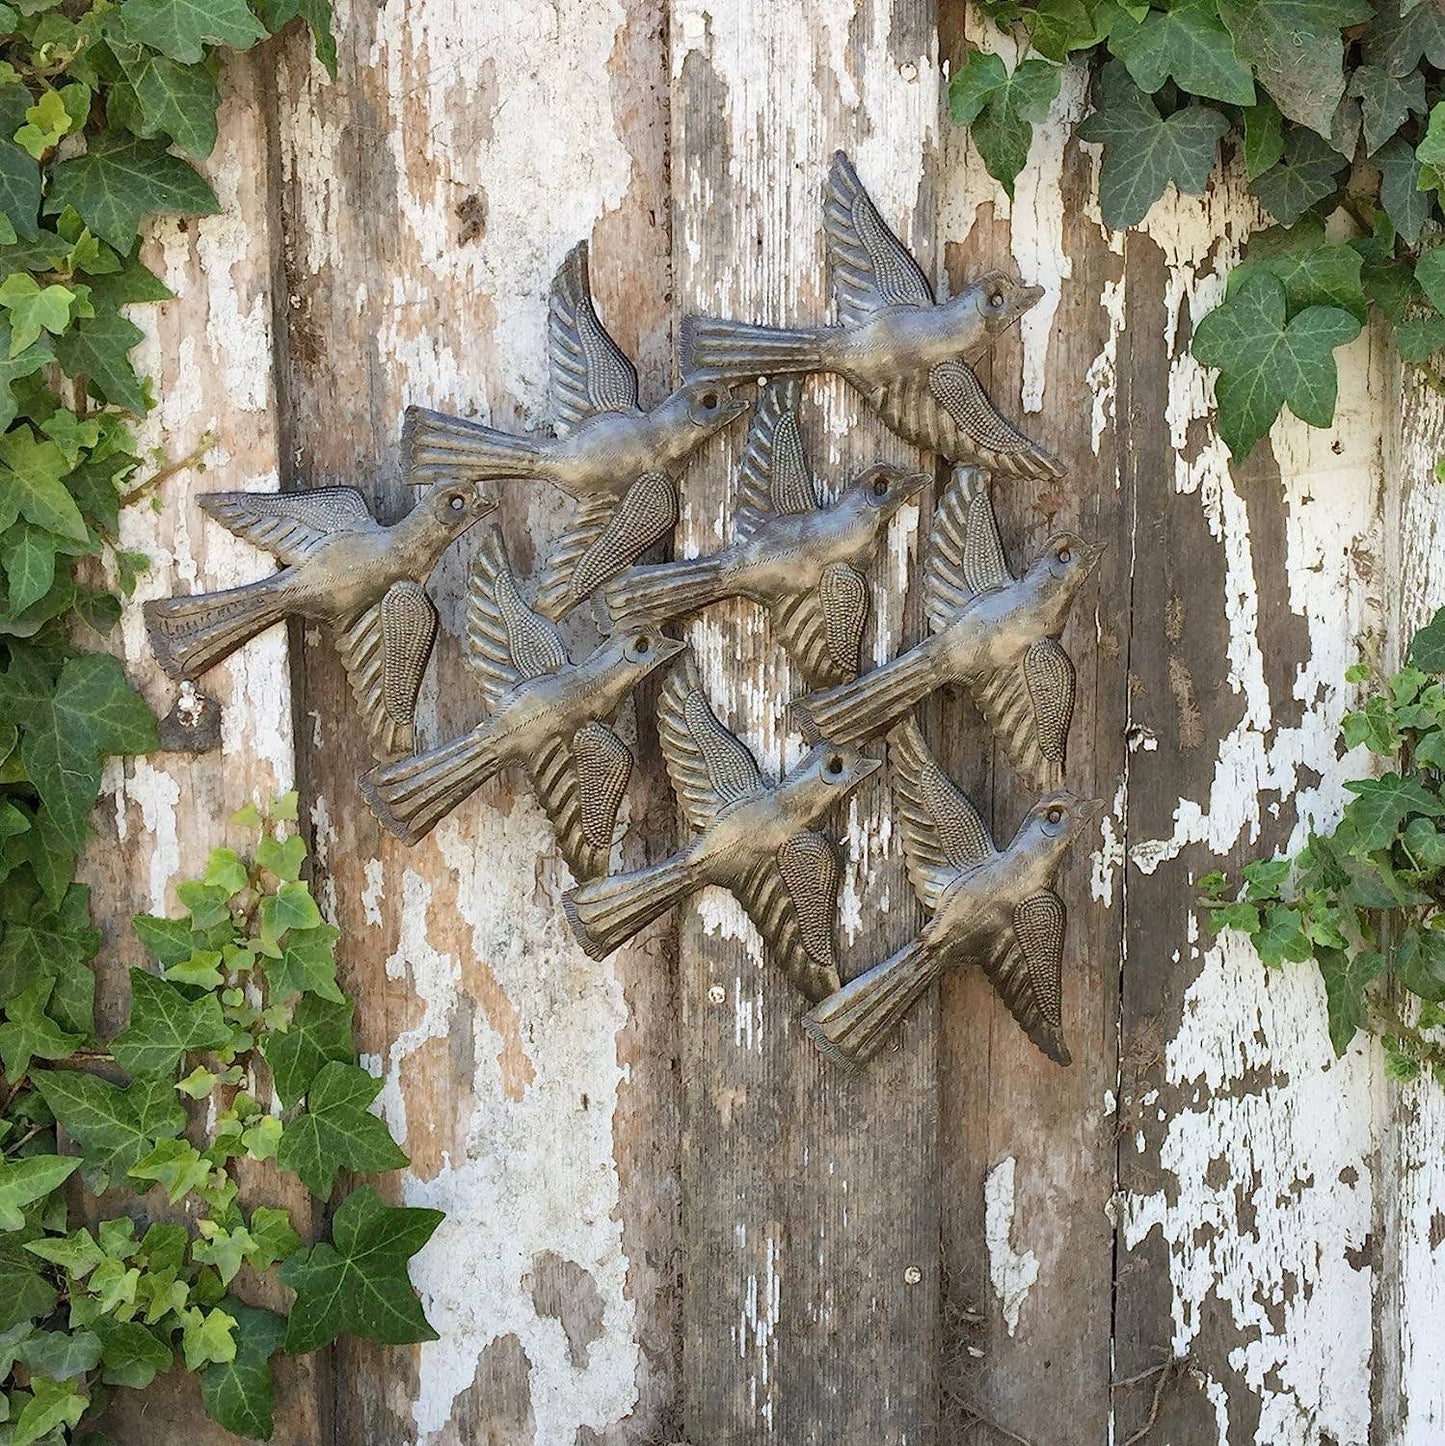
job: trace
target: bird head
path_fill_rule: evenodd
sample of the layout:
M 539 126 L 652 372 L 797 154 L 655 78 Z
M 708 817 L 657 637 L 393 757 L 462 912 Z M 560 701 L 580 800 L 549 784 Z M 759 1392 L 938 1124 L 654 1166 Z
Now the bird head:
M 444 480 L 433 484 L 420 505 L 452 537 L 459 536 L 478 521 L 496 510 L 497 501 L 477 480 Z
M 1104 550 L 1102 545 L 1090 543 L 1074 533 L 1066 532 L 1052 536 L 1029 571 L 1043 573 L 1060 585 L 1067 596 L 1072 596 L 1097 564 Z
M 683 401 L 690 421 L 705 437 L 710 436 L 747 411 L 748 401 L 734 396 L 728 384 L 715 378 L 703 378 L 683 385 L 675 395 Z
M 662 635 L 657 629 L 639 625 L 620 630 L 604 640 L 581 667 L 590 675 L 596 688 L 611 706 L 606 711 L 620 704 L 630 691 L 649 674 L 686 650 L 687 643 Z
M 990 335 L 997 335 L 1012 326 L 1043 297 L 1043 287 L 1027 286 L 1004 272 L 990 271 L 970 283 L 965 293 L 970 295 L 979 316 Z
M 801 804 L 800 816 L 812 822 L 819 819 L 853 790 L 862 780 L 881 766 L 880 760 L 867 756 L 855 747 L 834 744 L 825 739 L 817 739 L 784 781 L 787 793 Z
M 893 517 L 904 504 L 919 496 L 933 480 L 932 474 L 927 472 L 910 473 L 901 468 L 888 464 L 879 463 L 869 468 L 853 480 L 845 495 L 861 509 L 876 514 L 876 521 L 880 527 Z
M 1056 857 L 1080 834 L 1105 807 L 1104 800 L 1084 798 L 1065 789 L 1044 796 L 1033 805 L 1020 828 L 1018 837 L 1041 845 L 1051 858 Z

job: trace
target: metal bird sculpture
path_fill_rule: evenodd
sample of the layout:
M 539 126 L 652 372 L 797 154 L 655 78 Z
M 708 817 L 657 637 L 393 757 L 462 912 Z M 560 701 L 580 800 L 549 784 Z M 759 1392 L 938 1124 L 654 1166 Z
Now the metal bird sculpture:
M 861 646 L 871 601 L 865 572 L 891 517 L 933 480 L 930 473 L 909 474 L 892 466 L 878 465 L 861 474 L 831 506 L 824 505 L 809 465 L 798 417 L 801 383 L 788 379 L 767 387 L 755 411 L 742 461 L 734 546 L 707 557 L 628 569 L 606 586 L 603 596 L 614 623 L 673 620 L 729 597 L 744 596 L 769 609 L 775 630 L 810 687 L 824 687 L 856 676 L 861 666 Z
M 435 485 L 405 518 L 390 526 L 377 524 L 360 492 L 346 487 L 274 494 L 216 493 L 199 499 L 203 510 L 234 534 L 273 554 L 282 568 L 267 578 L 227 590 L 146 602 L 144 613 L 154 653 L 166 673 L 175 680 L 193 680 L 266 628 L 290 615 L 316 620 L 329 626 L 378 758 L 410 750 L 416 698 L 436 632 L 438 615 L 422 586 L 447 546 L 496 506 L 473 482 Z
M 822 1051 L 839 1062 L 858 1065 L 873 1055 L 945 966 L 978 963 L 1024 1032 L 1049 1058 L 1067 1066 L 1071 1061 L 1061 1026 L 1062 960 L 1066 915 L 1052 882 L 1064 852 L 1103 805 L 1062 791 L 1035 802 L 1006 850 L 998 850 L 970 800 L 947 778 L 910 720 L 890 737 L 890 762 L 900 828 L 909 876 L 917 895 L 931 916 L 915 941 L 825 999 L 805 1016 L 804 1025 Z
M 415 843 L 477 788 L 508 767 L 524 770 L 555 829 L 562 855 L 577 878 L 606 872 L 619 808 L 633 768 L 632 752 L 607 722 L 631 690 L 652 670 L 683 650 L 686 644 L 641 630 L 609 637 L 581 664 L 572 664 L 557 628 L 525 605 L 508 562 L 499 530 L 492 528 L 476 561 L 469 589 L 467 642 L 489 716 L 468 734 L 417 755 L 370 771 L 360 789 L 384 827 L 408 843 Z
M 821 1000 L 839 986 L 833 930 L 840 869 L 833 843 L 814 826 L 879 764 L 855 750 L 820 741 L 780 783 L 766 782 L 749 750 L 714 716 L 690 660 L 673 670 L 662 688 L 658 708 L 659 735 L 669 775 L 695 835 L 680 851 L 651 867 L 590 882 L 564 896 L 565 913 L 588 955 L 601 960 L 687 895 L 711 883 L 731 891 L 753 920 L 771 957 L 810 1001 Z
M 1075 596 L 1102 552 L 1071 533 L 1056 534 L 1021 577 L 1015 578 L 1008 569 L 984 475 L 976 468 L 957 468 L 935 513 L 925 571 L 925 609 L 932 634 L 883 666 L 853 681 L 794 702 L 793 710 L 806 734 L 855 744 L 885 731 L 928 694 L 949 683 L 967 683 L 984 717 L 1019 773 L 1037 788 L 1053 787 L 1064 760 L 1075 695 L 1075 669 L 1059 640 Z
M 836 153 L 825 190 L 825 232 L 840 325 L 782 329 L 723 319 L 688 318 L 683 331 L 683 373 L 741 380 L 787 373 L 831 372 L 849 381 L 899 436 L 958 463 L 979 463 L 1000 474 L 1049 480 L 1064 475 L 1061 464 L 1002 417 L 969 365 L 1039 300 L 1043 293 L 996 271 L 982 276 L 940 305 L 914 258 L 884 222 L 845 154 Z
M 678 515 L 675 475 L 692 450 L 744 412 L 748 403 L 733 398 L 727 385 L 715 380 L 687 383 L 649 412 L 639 408 L 637 372 L 599 320 L 591 296 L 586 242 L 571 250 L 553 282 L 549 316 L 549 349 L 552 401 L 560 435 L 514 435 L 434 411 L 408 409 L 403 440 L 409 475 L 416 480 L 452 477 L 547 479 L 581 504 L 544 569 L 535 607 L 544 617 L 556 620 L 672 530 Z

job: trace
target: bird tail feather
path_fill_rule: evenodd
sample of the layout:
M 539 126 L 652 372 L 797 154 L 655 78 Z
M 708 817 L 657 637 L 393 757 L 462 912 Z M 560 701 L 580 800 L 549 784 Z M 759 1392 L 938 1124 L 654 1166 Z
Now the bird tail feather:
M 795 717 L 807 737 L 821 737 L 840 745 L 861 743 L 885 731 L 937 685 L 939 679 L 935 660 L 921 649 L 915 649 L 851 682 L 806 697 L 792 704 Z
M 564 895 L 563 907 L 572 930 L 589 956 L 600 961 L 688 894 L 694 885 L 689 857 L 682 852 L 645 869 L 588 882 Z
M 198 677 L 264 629 L 286 616 L 286 604 L 281 591 L 270 578 L 223 591 L 147 601 L 144 614 L 154 654 L 169 677 L 179 680 Z
M 858 1066 L 873 1056 L 940 972 L 937 964 L 916 940 L 880 964 L 842 987 L 805 1014 L 802 1024 L 824 1055 L 839 1064 Z
M 690 317 L 685 321 L 682 334 L 683 375 L 706 374 L 729 379 L 751 379 L 761 375 L 796 374 L 826 369 L 828 332 L 823 328 L 775 328 L 727 319 Z
M 504 433 L 484 425 L 427 409 L 409 407 L 405 416 L 402 444 L 405 472 L 409 481 L 423 483 L 461 476 L 488 479 L 540 476 L 542 448 L 534 438 Z
M 699 558 L 692 560 L 629 568 L 606 586 L 603 597 L 614 628 L 627 621 L 663 622 L 700 610 L 724 596 L 724 564 L 720 558 Z
M 480 729 L 417 755 L 372 770 L 360 780 L 360 790 L 384 828 L 410 845 L 416 843 L 465 798 L 497 774 L 503 765 L 484 729 Z

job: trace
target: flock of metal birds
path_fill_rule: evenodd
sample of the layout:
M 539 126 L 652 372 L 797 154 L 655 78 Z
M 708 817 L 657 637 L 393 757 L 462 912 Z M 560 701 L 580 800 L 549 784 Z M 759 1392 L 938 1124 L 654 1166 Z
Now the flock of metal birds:
M 825 230 L 839 325 L 780 329 L 727 320 L 689 320 L 684 330 L 684 384 L 650 412 L 639 407 L 636 371 L 596 316 L 584 242 L 568 255 L 551 289 L 549 347 L 557 435 L 510 435 L 461 418 L 411 408 L 404 436 L 408 479 L 430 485 L 422 501 L 394 526 L 378 525 L 358 491 L 340 487 L 281 494 L 219 493 L 200 500 L 212 518 L 278 559 L 278 572 L 241 588 L 148 602 L 145 615 L 156 656 L 171 678 L 193 680 L 272 623 L 297 615 L 329 626 L 379 761 L 360 788 L 384 827 L 413 844 L 491 777 L 515 767 L 530 779 L 577 880 L 563 906 L 583 949 L 600 960 L 686 896 L 710 883 L 732 891 L 755 923 L 773 960 L 812 1005 L 803 1023 L 827 1056 L 856 1065 L 876 1052 L 944 966 L 979 964 L 1022 1028 L 1049 1057 L 1068 1064 L 1061 1014 L 1065 908 L 1051 885 L 1064 852 L 1101 805 L 1061 790 L 1040 798 L 1004 850 L 931 754 L 912 716 L 916 704 L 945 684 L 965 685 L 1019 774 L 1042 791 L 1057 785 L 1073 711 L 1076 670 L 1059 640 L 1071 606 L 1100 551 L 1073 534 L 1057 535 L 1021 574 L 1008 565 L 988 492 L 988 474 L 1052 480 L 1061 466 L 997 412 L 970 365 L 1042 295 L 994 272 L 938 304 L 915 260 L 883 220 L 842 152 L 825 185 Z M 934 480 L 887 465 L 871 466 L 828 502 L 808 463 L 799 416 L 802 374 L 843 376 L 897 434 L 955 464 L 935 507 L 925 568 L 928 636 L 881 667 L 862 672 L 862 641 L 872 599 L 865 572 L 893 515 Z M 551 482 L 576 501 L 575 513 L 527 598 L 492 527 L 470 574 L 466 641 L 487 717 L 466 735 L 412 755 L 415 705 L 439 619 L 423 586 L 446 547 L 495 508 L 482 483 L 515 479 Z M 879 762 L 857 746 L 884 735 L 909 877 L 930 918 L 913 943 L 844 985 L 838 971 L 834 928 L 841 862 L 820 822 Z M 756 601 L 811 692 L 792 706 L 809 751 L 776 783 L 714 713 L 686 646 L 660 629 L 727 598 Z M 639 871 L 607 873 L 634 757 L 610 720 L 642 678 L 671 662 L 656 708 L 661 751 L 692 836 L 673 856 Z M 764 379 L 739 472 L 733 544 L 709 556 L 649 565 L 638 562 L 678 521 L 677 476 L 692 451 L 747 410 L 730 385 Z M 612 630 L 586 659 L 572 660 L 556 621 L 597 593 Z

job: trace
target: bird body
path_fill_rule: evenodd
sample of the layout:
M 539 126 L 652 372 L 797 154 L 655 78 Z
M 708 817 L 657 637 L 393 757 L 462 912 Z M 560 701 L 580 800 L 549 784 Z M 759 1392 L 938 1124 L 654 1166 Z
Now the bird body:
M 749 751 L 715 718 L 690 663 L 671 672 L 659 699 L 659 733 L 670 776 L 695 834 L 677 853 L 651 867 L 587 883 L 563 897 L 567 917 L 587 953 L 600 960 L 684 897 L 710 883 L 726 888 L 743 904 L 783 972 L 810 1000 L 822 999 L 838 985 L 833 929 L 840 866 L 830 841 L 814 829 L 825 814 L 879 764 L 851 749 L 820 741 L 780 783 L 765 781 Z
M 792 706 L 807 734 L 855 744 L 887 730 L 930 693 L 948 684 L 966 684 L 1019 773 L 1038 785 L 1049 787 L 1064 758 L 1075 693 L 1075 671 L 1059 640 L 1074 599 L 1101 552 L 1073 534 L 1056 534 L 1020 578 L 1009 572 L 982 472 L 958 467 L 936 510 L 925 574 L 929 636 L 879 668 L 856 679 L 800 700 Z
M 772 611 L 774 626 L 810 684 L 817 686 L 855 676 L 870 601 L 865 572 L 892 517 L 931 481 L 931 476 L 879 464 L 863 473 L 830 505 L 824 505 L 808 464 L 798 420 L 799 382 L 788 380 L 768 386 L 755 413 L 740 470 L 739 500 L 734 544 L 708 557 L 629 569 L 608 583 L 603 595 L 614 623 L 642 620 L 671 621 L 729 597 L 746 597 Z
M 505 768 L 526 770 L 557 831 L 561 849 L 576 877 L 605 871 L 620 803 L 632 770 L 632 753 L 607 723 L 633 687 L 654 668 L 684 649 L 683 643 L 639 631 L 610 636 L 583 662 L 572 664 L 556 627 L 524 605 L 497 532 L 493 528 L 477 560 L 469 592 L 469 656 L 480 677 L 489 715 L 466 735 L 372 772 L 362 781 L 362 792 L 385 827 L 410 844 L 418 841 L 465 798 Z
M 361 495 L 350 487 L 281 494 L 215 493 L 201 499 L 201 507 L 233 533 L 273 553 L 283 565 L 271 576 L 229 590 L 149 601 L 144 612 L 154 651 L 164 670 L 175 680 L 194 679 L 267 627 L 290 615 L 317 621 L 332 629 L 375 747 L 382 756 L 409 748 L 415 699 L 436 630 L 436 613 L 422 587 L 446 547 L 496 505 L 472 483 L 439 484 L 405 517 L 391 526 L 377 525 Z
M 691 451 L 747 409 L 718 379 L 687 382 L 649 412 L 640 408 L 636 370 L 598 319 L 591 295 L 586 242 L 571 250 L 553 282 L 549 311 L 549 357 L 552 399 L 559 435 L 513 435 L 468 420 L 420 408 L 408 408 L 403 439 L 408 475 L 419 481 L 448 477 L 543 479 L 557 485 L 580 505 L 544 568 L 535 606 L 542 616 L 556 620 L 672 530 L 678 515 L 675 476 Z
M 1020 1026 L 1046 1055 L 1063 1065 L 1071 1062 L 1062 1027 L 1062 956 L 1066 913 L 1051 885 L 1068 846 L 1103 805 L 1063 791 L 1036 802 L 1006 850 L 998 850 L 970 801 L 946 776 L 927 749 L 915 725 L 909 721 L 889 738 L 899 822 L 911 884 L 931 915 L 915 940 L 820 1003 L 805 1017 L 805 1026 L 824 1053 L 843 1063 L 859 1064 L 874 1054 L 944 968 L 968 963 L 981 967 Z
M 683 374 L 733 379 L 822 371 L 838 374 L 859 390 L 895 433 L 956 462 L 981 464 L 1000 474 L 1052 480 L 1064 474 L 1060 463 L 1001 416 L 969 365 L 1038 301 L 1043 292 L 992 271 L 940 304 L 913 257 L 884 222 L 845 155 L 836 154 L 825 191 L 825 233 L 840 327 L 775 328 L 726 319 L 688 318 L 683 329 Z

